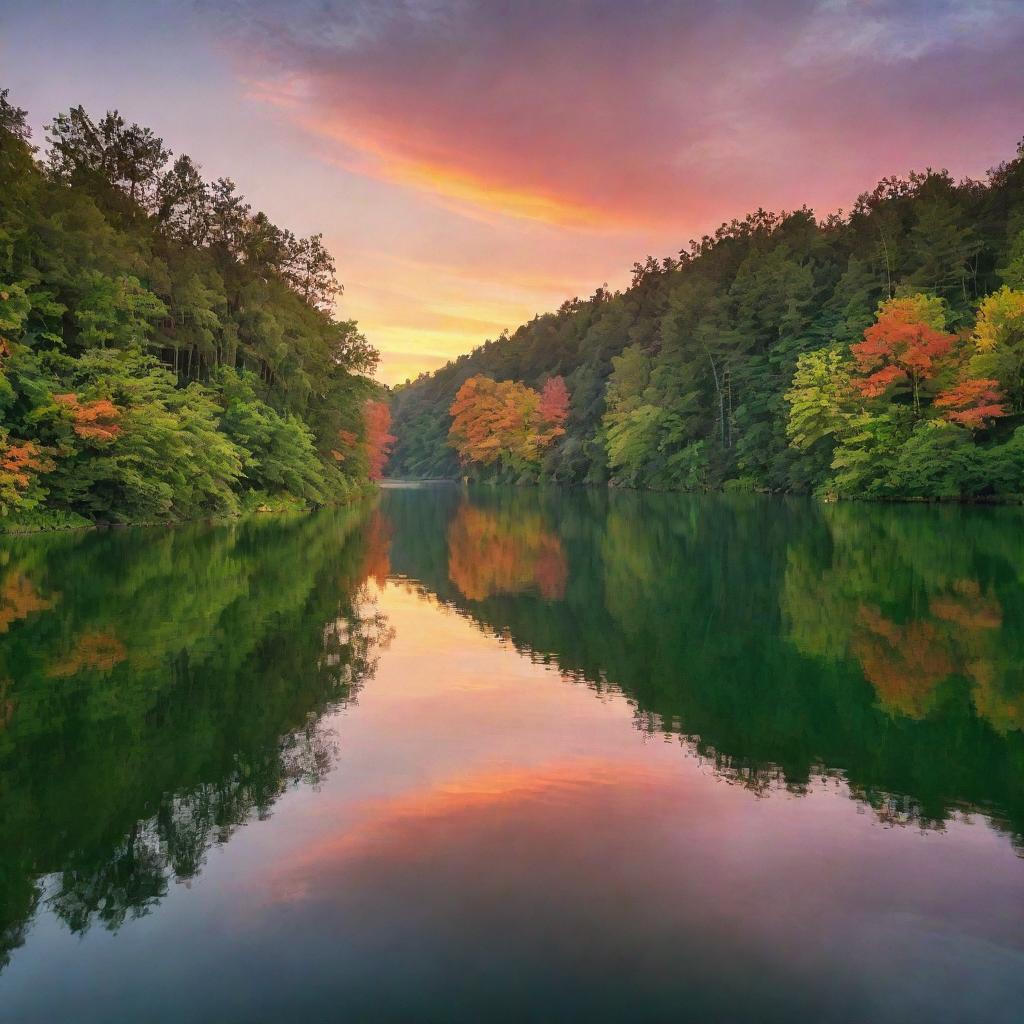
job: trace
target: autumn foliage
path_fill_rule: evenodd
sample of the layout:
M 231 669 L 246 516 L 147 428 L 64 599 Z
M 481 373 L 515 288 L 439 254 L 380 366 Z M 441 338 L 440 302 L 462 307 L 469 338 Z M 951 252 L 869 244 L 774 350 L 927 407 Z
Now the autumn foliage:
M 120 434 L 122 428 L 118 423 L 121 411 L 113 402 L 104 399 L 82 403 L 74 393 L 53 395 L 54 401 L 71 413 L 74 433 L 82 438 L 101 442 L 112 441 Z
M 368 474 L 371 480 L 380 480 L 390 455 L 391 448 L 396 439 L 390 432 L 391 415 L 388 405 L 382 401 L 368 400 L 363 407 L 363 439 L 354 431 L 342 428 L 336 432 L 336 447 L 331 449 L 330 455 L 337 463 L 350 463 L 354 456 L 365 457 Z
M 946 419 L 971 429 L 977 429 L 986 425 L 989 421 L 1006 415 L 1007 411 L 998 381 L 991 379 L 967 379 L 937 396 L 935 403 L 937 407 L 946 409 Z
M 389 457 L 391 448 L 396 439 L 390 432 L 391 417 L 388 405 L 382 401 L 371 400 L 366 403 L 364 414 L 366 430 L 366 441 L 369 464 L 369 475 L 372 480 L 380 480 Z
M 24 504 L 32 486 L 39 475 L 52 471 L 54 464 L 47 451 L 33 441 L 20 441 L 9 438 L 5 431 L 0 430 L 0 513 L 5 514 L 9 509 L 18 507 Z
M 538 462 L 542 453 L 563 431 L 568 412 L 569 396 L 563 378 L 555 377 L 548 380 L 541 393 L 517 381 L 495 381 L 480 374 L 466 380 L 460 388 L 449 410 L 452 420 L 448 441 L 457 451 L 462 462 L 489 465 L 499 461 L 514 467 L 521 467 Z
M 0 488 L 6 483 L 18 489 L 24 490 L 28 487 L 34 475 L 45 472 L 52 468 L 52 464 L 38 445 L 31 441 L 8 442 L 0 446 Z
M 559 538 L 544 527 L 538 515 L 513 518 L 468 503 L 461 506 L 448 531 L 449 577 L 467 599 L 481 601 L 498 594 L 516 594 L 534 587 L 547 600 L 560 599 L 564 594 L 568 573 L 567 561 Z
M 542 390 L 539 406 L 539 415 L 541 422 L 551 424 L 558 434 L 564 433 L 563 425 L 568 415 L 570 396 L 563 377 L 555 376 L 547 380 Z
M 915 411 L 920 414 L 920 395 L 922 384 L 934 377 L 957 342 L 957 337 L 929 324 L 921 304 L 916 297 L 893 300 L 883 305 L 876 322 L 865 331 L 864 340 L 850 347 L 861 375 L 853 383 L 864 397 L 879 398 L 895 386 L 910 387 Z

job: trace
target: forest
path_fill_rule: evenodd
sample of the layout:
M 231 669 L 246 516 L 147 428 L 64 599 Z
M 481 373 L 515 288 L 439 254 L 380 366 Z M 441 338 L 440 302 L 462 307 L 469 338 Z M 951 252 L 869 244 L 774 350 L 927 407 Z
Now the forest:
M 380 476 L 390 438 L 388 408 L 372 376 L 379 357 L 353 322 L 336 319 L 332 312 L 339 289 L 335 265 L 319 234 L 301 239 L 254 210 L 227 177 L 208 182 L 189 155 L 174 155 L 151 129 L 127 122 L 114 110 L 96 119 L 79 106 L 58 115 L 47 125 L 45 150 L 34 145 L 26 112 L 14 104 L 0 91 L 0 530 L 108 522 L 175 521 L 258 509 L 311 507 L 346 501 Z
M 812 493 L 828 498 L 1019 500 L 1024 490 L 1024 142 L 1015 158 L 989 171 L 985 179 L 956 181 L 945 170 L 890 177 L 858 197 L 850 210 L 818 219 L 810 208 L 775 214 L 761 209 L 687 245 L 678 255 L 635 264 L 631 285 L 622 292 L 599 288 L 588 299 L 577 298 L 394 390 L 391 403 L 396 444 L 388 473 L 411 478 L 458 477 L 487 481 L 601 484 L 665 490 Z

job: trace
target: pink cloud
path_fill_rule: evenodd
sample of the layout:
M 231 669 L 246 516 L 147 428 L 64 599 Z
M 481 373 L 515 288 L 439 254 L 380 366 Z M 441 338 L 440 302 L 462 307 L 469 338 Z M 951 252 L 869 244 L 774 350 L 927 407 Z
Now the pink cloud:
M 795 1 L 788 3 L 505 4 L 443 0 L 369 7 L 353 4 L 259 5 L 236 52 L 244 68 L 259 69 L 261 95 L 287 107 L 310 133 L 328 140 L 350 169 L 407 186 L 456 204 L 574 228 L 619 230 L 671 225 L 681 230 L 740 214 L 755 206 L 846 203 L 881 174 L 903 171 L 923 162 L 979 172 L 998 155 L 1009 153 L 1020 127 L 1014 115 L 1024 78 L 1018 47 L 1024 34 L 1024 11 L 1005 3 L 979 3 L 967 19 L 957 4 Z

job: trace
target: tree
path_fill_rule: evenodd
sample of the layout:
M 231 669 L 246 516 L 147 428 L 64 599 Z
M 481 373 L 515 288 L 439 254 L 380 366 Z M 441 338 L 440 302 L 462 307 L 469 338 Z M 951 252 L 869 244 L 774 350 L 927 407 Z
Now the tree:
M 968 296 L 967 281 L 973 278 L 974 271 L 971 265 L 982 246 L 971 227 L 959 223 L 958 210 L 946 198 L 936 197 L 923 200 L 910 238 L 913 257 L 918 265 L 908 282 L 909 286 L 941 293 L 966 303 Z
M 52 120 L 45 162 L 35 160 L 25 112 L 0 92 L 0 406 L 7 454 L 6 503 L 19 513 L 45 499 L 42 513 L 120 520 L 185 517 L 237 511 L 249 494 L 282 496 L 284 504 L 313 504 L 345 499 L 368 472 L 363 404 L 380 391 L 371 378 L 378 355 L 352 321 L 337 321 L 330 306 L 338 290 L 333 260 L 318 233 L 302 239 L 251 209 L 230 178 L 206 182 L 199 167 L 184 154 L 168 164 L 170 152 L 153 130 L 127 122 L 114 110 L 97 119 L 78 106 Z M 340 464 L 332 455 L 345 431 L 361 440 Z
M 452 418 L 448 441 L 456 450 L 464 463 L 477 463 L 485 466 L 500 462 L 512 469 L 520 471 L 539 462 L 540 455 L 561 431 L 560 427 L 541 416 L 541 396 L 531 388 L 514 381 L 496 382 L 484 376 L 474 376 L 465 381 L 460 388 L 449 410 Z
M 999 382 L 993 379 L 970 378 L 937 395 L 935 402 L 936 406 L 947 410 L 946 417 L 949 421 L 971 429 L 978 429 L 987 425 L 991 420 L 1005 416 L 1007 412 Z
M 785 395 L 790 411 L 786 429 L 792 446 L 799 449 L 807 449 L 823 439 L 832 436 L 839 430 L 850 407 L 853 394 L 849 361 L 840 348 L 832 347 L 805 353 L 798 358 L 791 388 Z
M 80 105 L 54 117 L 47 130 L 47 139 L 50 144 L 49 165 L 51 172 L 59 179 L 73 184 L 99 180 L 124 191 L 131 203 L 144 208 L 154 194 L 163 168 L 171 154 L 151 129 L 135 124 L 128 125 L 117 111 L 109 111 L 96 123 Z
M 31 130 L 27 122 L 27 111 L 10 103 L 8 99 L 10 89 L 2 89 L 0 93 L 0 132 L 4 132 L 21 142 L 25 147 L 30 146 Z
M 305 238 L 296 239 L 289 234 L 285 246 L 283 273 L 305 300 L 320 309 L 329 309 L 342 290 L 337 280 L 334 258 L 324 246 L 322 233 Z
M 891 391 L 909 387 L 915 417 L 920 419 L 922 389 L 926 382 L 931 381 L 943 366 L 943 359 L 950 354 L 957 342 L 957 337 L 942 330 L 941 307 L 938 301 L 922 295 L 890 300 L 880 305 L 876 323 L 865 331 L 864 340 L 852 346 L 852 351 L 860 377 L 853 380 L 854 385 L 864 397 L 878 398 Z
M 541 422 L 557 430 L 561 430 L 569 411 L 570 396 L 563 377 L 559 375 L 548 379 L 545 383 L 542 391 L 538 410 Z
M 319 505 L 326 500 L 325 469 L 318 458 L 313 436 L 308 427 L 295 417 L 283 416 L 256 396 L 256 380 L 252 374 L 224 367 L 214 376 L 221 398 L 220 429 L 239 449 L 243 476 L 253 490 L 273 495 L 287 494 Z
M 103 442 L 115 440 L 122 430 L 118 420 L 122 412 L 114 403 L 106 399 L 100 399 L 82 404 L 74 393 L 53 395 L 54 401 L 68 410 L 72 418 L 74 433 L 80 438 Z
M 161 176 L 157 187 L 155 216 L 164 231 L 185 244 L 196 246 L 205 243 L 209 234 L 211 213 L 209 189 L 201 175 L 199 167 L 186 154 L 177 158 L 170 169 Z
M 380 480 L 383 476 L 383 471 L 389 457 L 391 447 L 395 440 L 389 431 L 391 417 L 388 405 L 384 401 L 370 400 L 366 402 L 364 414 L 366 426 L 366 443 L 368 451 L 370 480 Z
M 1016 235 L 1011 243 L 1007 257 L 1006 265 L 999 270 L 1000 275 L 1007 286 L 1016 289 L 1024 289 L 1024 229 L 1021 229 Z
M 1005 391 L 1014 412 L 1024 410 L 1024 291 L 1005 286 L 986 297 L 980 305 L 972 338 L 975 352 L 968 364 L 973 376 L 994 378 Z
M 11 439 L 8 431 L 0 427 L 0 515 L 8 515 L 11 511 L 32 509 L 41 501 L 38 485 L 39 476 L 52 470 L 54 464 L 49 455 L 34 442 Z
M 79 299 L 74 315 L 80 331 L 79 340 L 84 348 L 125 348 L 144 343 L 154 331 L 154 320 L 167 315 L 167 307 L 157 296 L 142 286 L 137 278 L 127 275 L 112 278 L 99 271 L 89 271 L 83 277 Z

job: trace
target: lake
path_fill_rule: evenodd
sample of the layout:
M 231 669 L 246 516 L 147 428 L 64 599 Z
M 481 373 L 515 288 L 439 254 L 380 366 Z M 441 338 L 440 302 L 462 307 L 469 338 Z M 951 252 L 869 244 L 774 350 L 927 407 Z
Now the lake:
M 6 1022 L 103 1021 L 1019 1021 L 1024 1000 L 1024 555 L 1021 509 L 813 504 L 776 498 L 433 487 L 387 489 L 365 508 L 168 529 L 132 529 L 0 539 L 0 1019 Z

